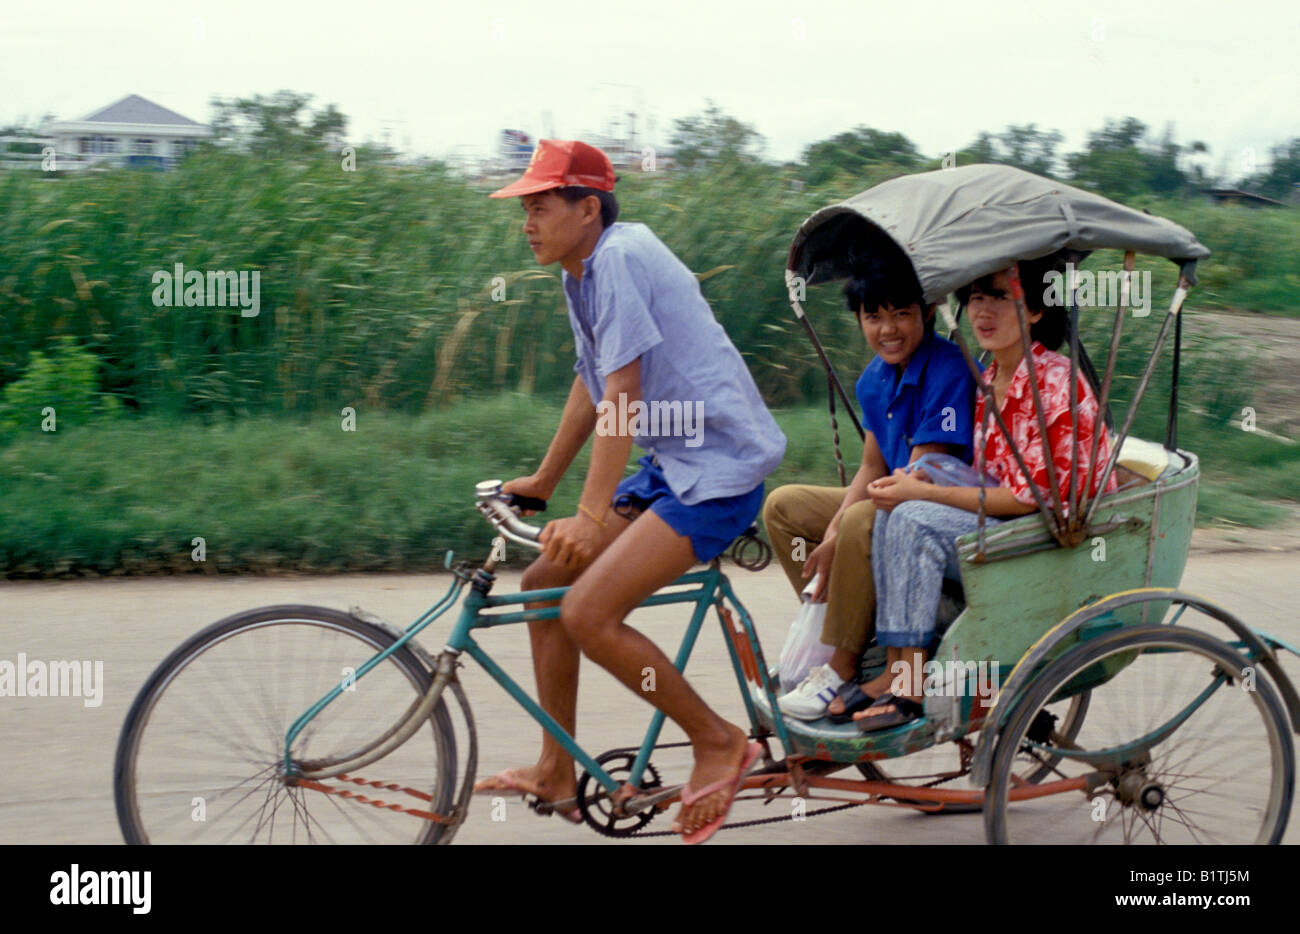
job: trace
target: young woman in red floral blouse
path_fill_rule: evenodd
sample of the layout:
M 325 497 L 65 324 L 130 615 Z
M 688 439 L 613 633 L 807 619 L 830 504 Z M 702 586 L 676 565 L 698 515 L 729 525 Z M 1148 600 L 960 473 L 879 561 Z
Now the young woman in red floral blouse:
M 922 714 L 919 671 L 936 638 L 935 618 L 944 576 L 959 580 L 955 538 L 976 529 L 980 490 L 976 471 L 941 455 L 926 455 L 938 460 L 927 475 L 925 458 L 913 473 L 898 470 L 867 487 L 877 512 L 872 551 L 877 601 L 876 638 L 887 650 L 889 663 L 883 674 L 861 686 L 864 693 L 878 700 L 854 716 L 865 733 L 908 723 Z M 1031 475 L 1025 478 L 995 420 L 990 417 L 988 437 L 982 432 L 984 397 L 979 393 L 975 416 L 976 467 L 987 471 L 985 505 L 989 526 L 1037 510 L 1030 483 L 1051 509 L 1053 498 L 1017 315 L 1006 270 L 984 277 L 958 291 L 980 347 L 994 357 L 983 377 Z M 1075 445 L 1079 453 L 1075 488 L 1095 494 L 1101 471 L 1092 471 L 1088 463 L 1094 431 L 1102 430 L 1097 463 L 1104 465 L 1111 455 L 1111 441 L 1099 416 L 1097 399 L 1081 370 L 1078 374 L 1078 437 L 1070 418 L 1070 359 L 1056 352 L 1066 337 L 1066 310 L 1046 305 L 1039 279 L 1057 267 L 1049 260 L 1020 263 L 1034 364 L 1057 486 L 1065 500 Z M 939 485 L 940 467 L 946 478 L 966 485 Z M 1106 491 L 1116 488 L 1113 475 Z
M 1036 507 L 1030 482 L 1036 487 L 1049 509 L 1053 508 L 1052 487 L 1044 457 L 1028 367 L 1024 357 L 1013 301 L 1006 296 L 1005 273 L 998 273 L 981 289 L 979 283 L 972 285 L 969 297 L 970 316 L 982 348 L 994 351 L 994 360 L 984 373 L 984 382 L 992 387 L 1003 420 L 1030 473 L 1028 480 L 1019 468 L 1006 437 L 990 414 L 988 438 L 984 439 L 985 395 L 977 393 L 974 425 L 976 464 L 983 469 L 1029 511 Z M 1076 439 L 1070 417 L 1070 359 L 1045 346 L 1042 339 L 1033 339 L 1031 349 L 1057 485 L 1068 513 L 1068 482 L 1077 442 L 1081 464 L 1090 454 L 1098 419 L 1098 402 L 1083 372 L 1076 369 L 1079 428 Z M 1101 472 L 1076 469 L 1074 502 L 1082 497 L 1086 477 L 1090 479 L 1087 496 L 1095 496 Z M 1108 463 L 1111 453 L 1110 435 L 1103 427 L 1097 455 L 1099 464 Z M 1114 473 L 1107 483 L 1107 493 L 1117 488 Z M 1042 313 L 1030 313 L 1029 320 L 1042 322 Z M 1010 322 L 1004 313 L 1003 305 L 1011 305 Z M 1054 341 L 1058 347 L 1065 332 Z

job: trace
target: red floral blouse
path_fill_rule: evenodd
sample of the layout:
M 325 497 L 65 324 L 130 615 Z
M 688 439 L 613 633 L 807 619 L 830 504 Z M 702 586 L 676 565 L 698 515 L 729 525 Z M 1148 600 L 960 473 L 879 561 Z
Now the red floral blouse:
M 1034 360 L 1057 484 L 1063 495 L 1068 486 L 1074 436 L 1070 416 L 1070 362 L 1068 357 L 1047 349 L 1036 340 L 1031 347 Z M 1049 508 L 1053 505 L 1051 491 L 1026 360 L 1022 359 L 1002 402 L 1000 412 L 1030 473 L 1030 478 Z M 985 398 L 982 391 L 977 394 L 974 431 L 974 448 L 983 455 L 983 468 L 1022 503 L 1034 505 L 1034 497 L 996 420 L 989 414 L 989 439 L 983 440 Z M 1075 485 L 1081 496 L 1085 479 L 1090 473 L 1087 463 L 1097 422 L 1098 402 L 1081 370 L 1078 374 L 1078 465 Z M 1111 439 L 1103 424 L 1098 450 L 1099 470 L 1090 476 L 1089 496 L 1095 495 L 1100 475 L 1111 455 Z M 996 360 L 983 373 L 990 388 L 997 371 Z M 1113 472 L 1107 483 L 1107 493 L 1115 490 L 1118 482 Z

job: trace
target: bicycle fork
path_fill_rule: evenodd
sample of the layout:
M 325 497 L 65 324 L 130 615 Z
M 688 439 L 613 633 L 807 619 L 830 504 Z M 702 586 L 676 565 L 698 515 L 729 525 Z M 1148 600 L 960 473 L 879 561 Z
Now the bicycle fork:
M 431 714 L 448 684 L 455 682 L 456 654 L 445 651 L 439 655 L 434 665 L 434 679 L 428 690 L 414 701 L 404 714 L 382 734 L 364 746 L 340 756 L 294 763 L 291 754 L 292 744 L 311 720 L 347 688 L 412 640 L 414 636 L 453 605 L 464 585 L 464 580 L 458 577 L 443 598 L 414 623 L 392 644 L 366 661 L 356 672 L 354 678 L 337 685 L 298 718 L 286 733 L 284 751 L 284 767 L 286 776 L 317 780 L 356 770 L 383 758 L 408 740 Z

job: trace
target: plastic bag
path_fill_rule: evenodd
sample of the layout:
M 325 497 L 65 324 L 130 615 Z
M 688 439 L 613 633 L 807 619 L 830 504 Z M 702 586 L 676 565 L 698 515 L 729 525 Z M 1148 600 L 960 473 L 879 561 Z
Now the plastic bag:
M 821 574 L 817 574 L 802 592 L 802 601 L 798 615 L 792 624 L 780 656 L 779 677 L 782 693 L 789 693 L 803 681 L 811 669 L 828 663 L 834 652 L 834 647 L 822 643 L 820 639 L 827 606 L 826 602 L 815 603 L 810 600 Z

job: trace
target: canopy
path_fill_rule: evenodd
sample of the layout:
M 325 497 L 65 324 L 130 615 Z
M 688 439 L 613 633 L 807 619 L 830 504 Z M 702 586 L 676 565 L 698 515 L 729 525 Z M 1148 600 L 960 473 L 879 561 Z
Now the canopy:
M 887 234 L 910 258 L 927 302 L 937 303 L 957 288 L 1023 259 L 1034 259 L 1062 249 L 1074 250 L 1083 256 L 1096 249 L 1111 248 L 1165 257 L 1179 264 L 1193 285 L 1195 261 L 1210 253 L 1188 230 L 1170 221 L 1123 206 L 1098 195 L 1005 165 L 973 165 L 905 176 L 885 182 L 845 201 L 819 210 L 803 223 L 794 238 L 787 265 L 790 275 L 802 277 L 808 286 L 849 276 L 851 253 L 869 253 L 872 239 Z

